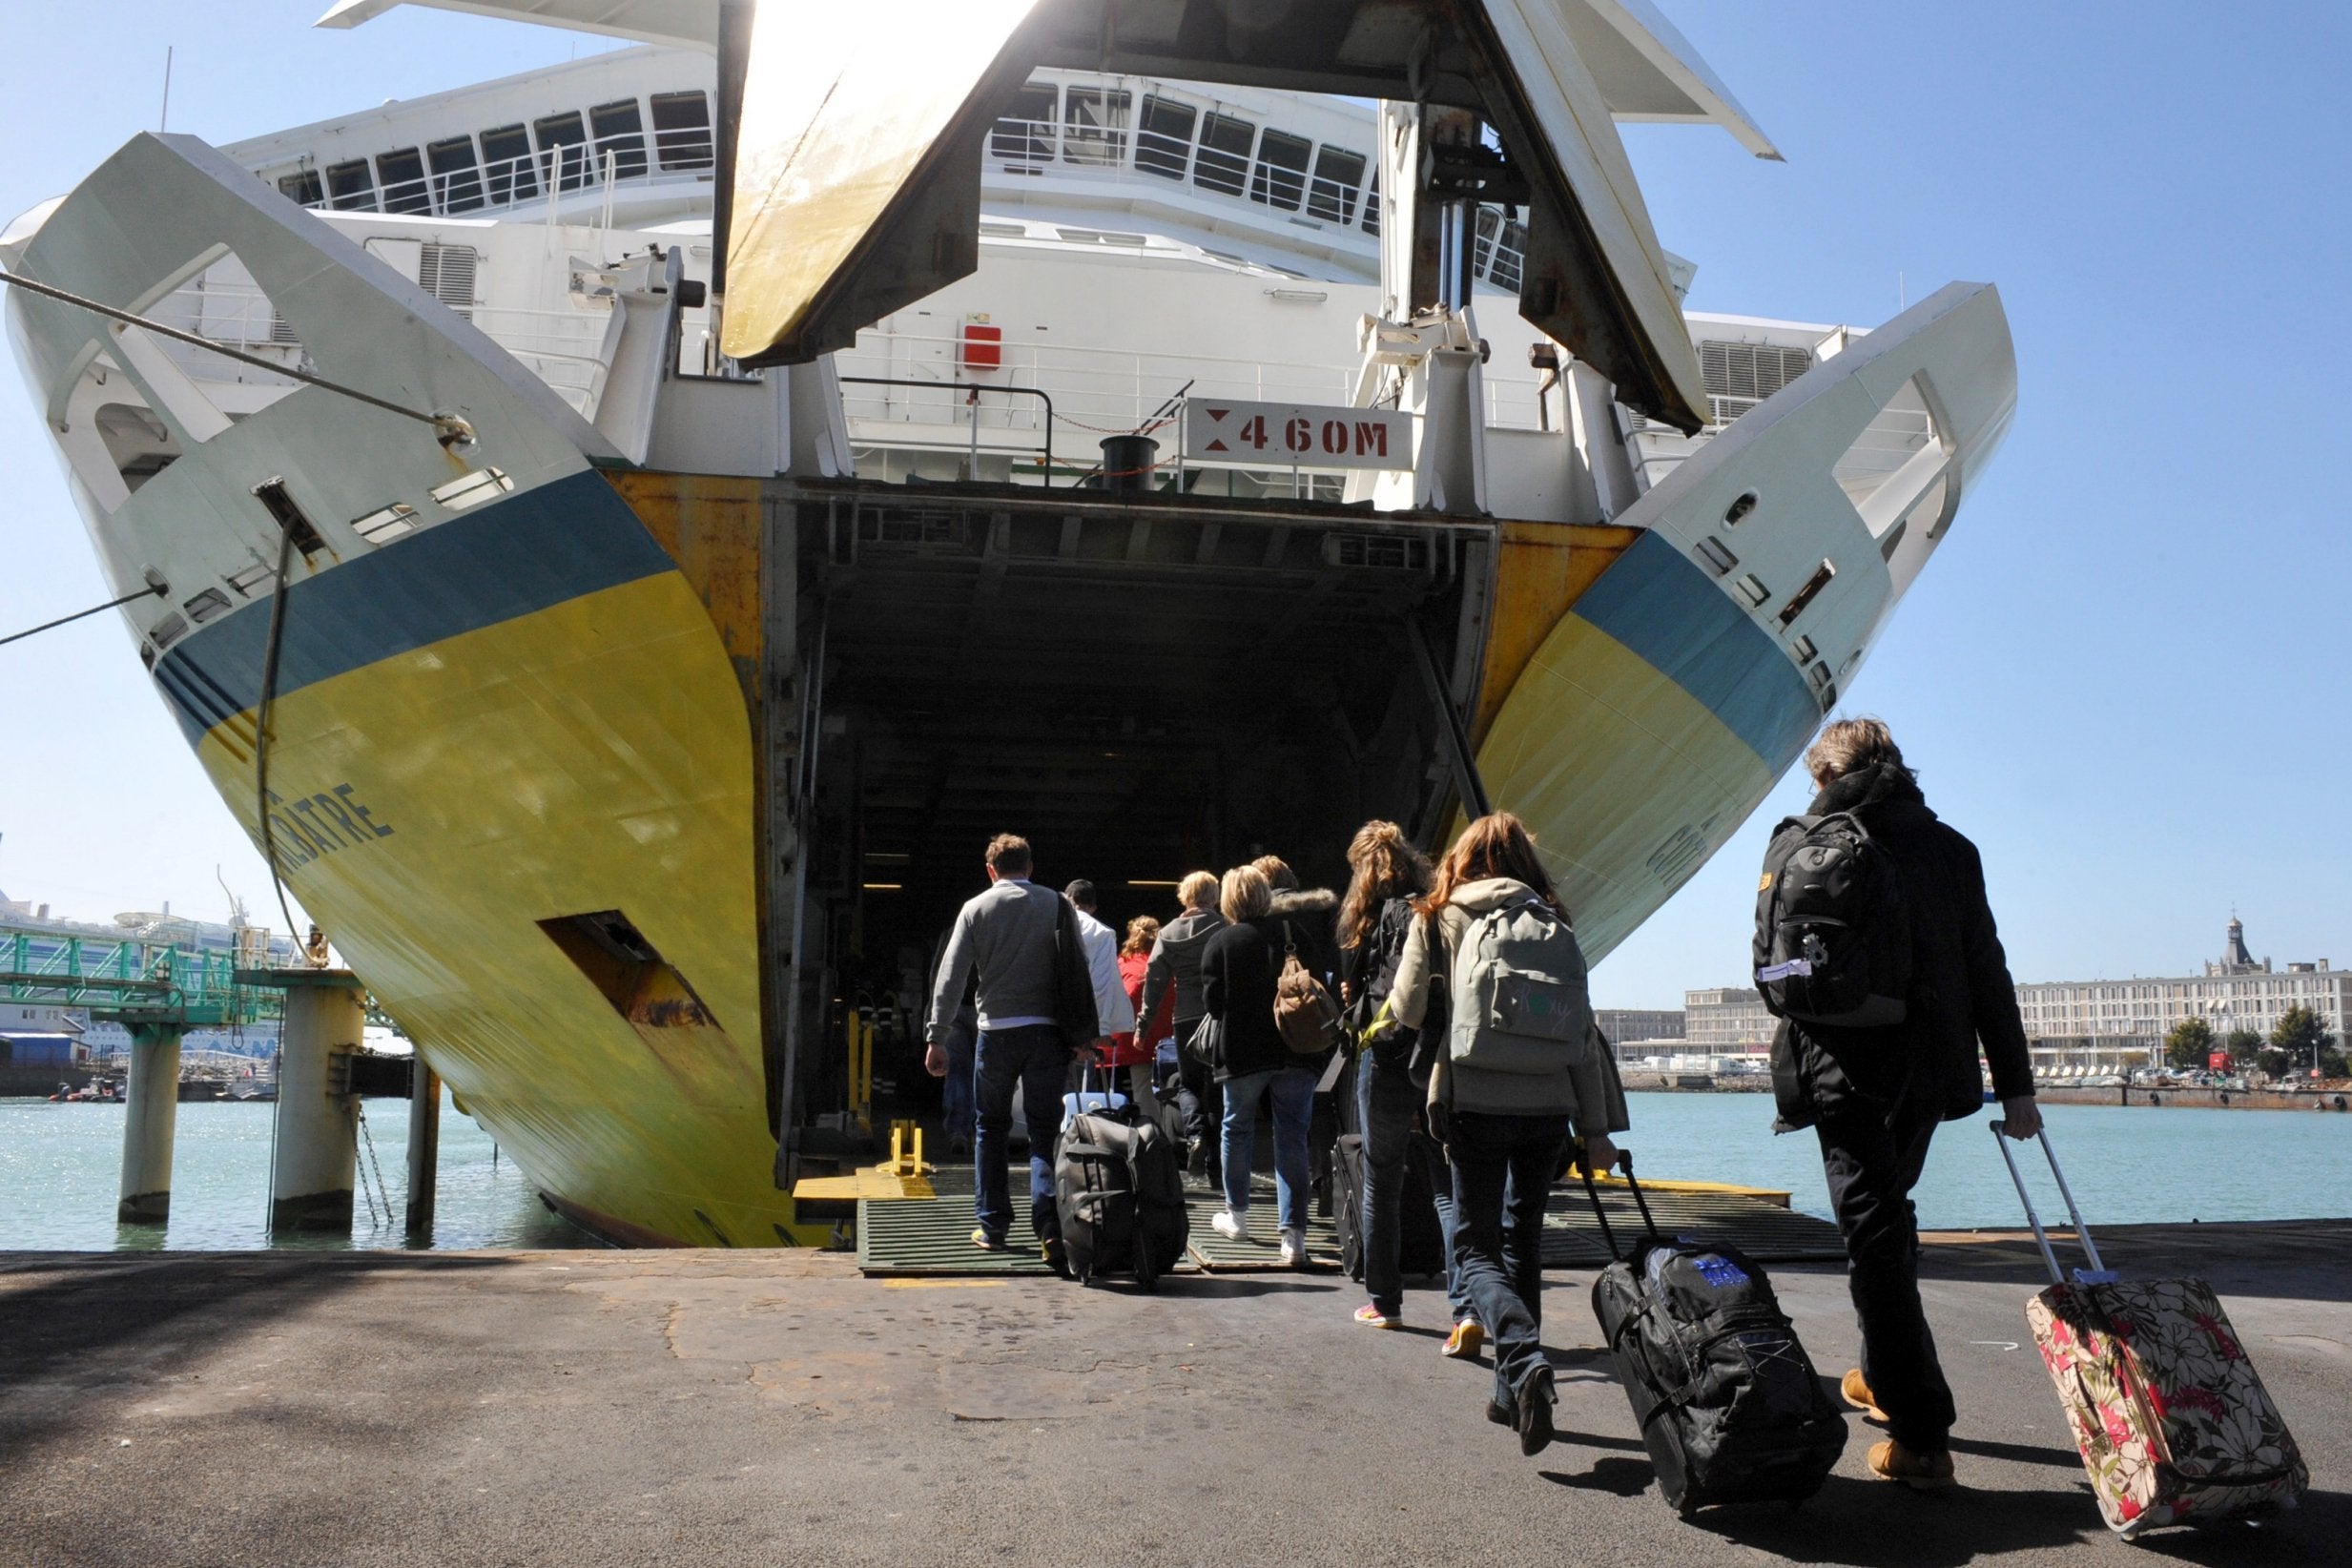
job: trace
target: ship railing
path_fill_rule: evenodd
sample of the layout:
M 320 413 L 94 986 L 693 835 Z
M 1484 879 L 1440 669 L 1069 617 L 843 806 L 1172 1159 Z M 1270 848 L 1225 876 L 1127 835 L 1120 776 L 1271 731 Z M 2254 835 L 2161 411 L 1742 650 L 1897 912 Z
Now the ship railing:
M 1036 406 L 1011 402 L 969 408 L 954 384 L 1049 389 L 1059 423 L 1088 437 L 1158 433 L 1166 444 L 1174 416 L 1165 411 L 1170 396 L 1190 383 L 1190 399 L 1225 397 L 1242 401 L 1330 404 L 1350 402 L 1355 379 L 1352 365 L 1248 362 L 1200 355 L 1158 354 L 1074 345 L 1006 342 L 974 343 L 960 338 L 897 332 L 886 327 L 870 329 L 836 359 L 844 377 L 884 389 L 844 396 L 845 414 L 861 423 L 860 439 L 879 444 L 892 444 L 887 427 L 979 424 L 985 441 L 1037 428 L 1042 413 Z M 971 362 L 993 351 L 999 362 L 994 367 Z
M 657 160 L 650 134 L 642 131 L 616 133 L 503 158 L 467 161 L 442 171 L 422 167 L 417 175 L 387 180 L 382 177 L 382 157 L 369 161 L 364 182 L 351 176 L 338 189 L 326 170 L 320 196 L 301 204 L 313 210 L 383 213 L 413 216 L 463 216 L 510 209 L 571 193 L 668 180 L 690 185 L 708 185 L 713 177 L 711 163 L 695 160 L 702 146 L 665 148 Z
M 967 446 L 976 470 L 983 450 L 994 456 L 1005 451 L 1041 453 L 1040 471 L 1046 485 L 1051 485 L 1054 468 L 1053 445 L 1056 411 L 1053 397 L 1041 388 L 1013 385 L 985 385 L 969 382 L 943 383 L 845 375 L 837 378 L 843 386 L 882 387 L 885 400 L 894 391 L 944 389 L 960 396 L 966 410 Z M 998 439 L 983 444 L 980 435 L 980 412 L 984 396 L 1035 399 L 1036 402 L 1027 406 L 1040 423 L 1026 428 L 1042 430 L 1042 442 L 1007 444 Z M 843 393 L 845 408 L 856 394 Z

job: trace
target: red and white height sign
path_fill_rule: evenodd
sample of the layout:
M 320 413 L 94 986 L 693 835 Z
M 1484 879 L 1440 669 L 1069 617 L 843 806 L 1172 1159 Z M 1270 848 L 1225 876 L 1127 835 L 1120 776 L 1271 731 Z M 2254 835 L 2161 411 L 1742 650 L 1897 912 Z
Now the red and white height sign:
M 1194 397 L 1186 403 L 1184 451 L 1188 460 L 1231 462 L 1240 460 L 1262 465 L 1321 469 L 1410 469 L 1413 465 L 1412 415 L 1385 409 L 1250 402 Z

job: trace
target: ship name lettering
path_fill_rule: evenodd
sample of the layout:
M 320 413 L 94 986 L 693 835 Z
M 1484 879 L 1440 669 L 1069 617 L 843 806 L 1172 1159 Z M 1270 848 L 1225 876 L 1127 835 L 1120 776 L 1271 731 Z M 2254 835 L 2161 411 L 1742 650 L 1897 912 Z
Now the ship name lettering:
M 328 791 L 289 799 L 270 791 L 272 836 L 287 868 L 294 869 L 345 849 L 361 846 L 395 833 L 356 797 L 354 787 L 347 782 L 332 785 Z

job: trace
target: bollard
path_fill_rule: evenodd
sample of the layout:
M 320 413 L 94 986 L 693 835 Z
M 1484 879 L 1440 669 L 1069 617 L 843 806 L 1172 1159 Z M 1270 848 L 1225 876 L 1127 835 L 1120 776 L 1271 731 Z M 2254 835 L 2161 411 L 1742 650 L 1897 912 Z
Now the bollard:
M 162 1225 L 168 1220 L 181 1054 L 181 1028 L 175 1024 L 133 1023 L 117 1213 L 118 1223 Z
M 407 1150 L 407 1195 L 405 1212 L 405 1239 L 409 1246 L 429 1246 L 433 1230 L 437 1175 L 437 1161 L 442 1083 L 420 1053 L 413 1057 Z
M 357 1168 L 357 1097 L 349 1092 L 347 1057 L 360 1048 L 364 1021 L 359 981 L 346 970 L 279 971 L 276 981 L 286 988 L 281 1030 L 272 1185 L 271 1225 L 273 1231 L 350 1230 Z

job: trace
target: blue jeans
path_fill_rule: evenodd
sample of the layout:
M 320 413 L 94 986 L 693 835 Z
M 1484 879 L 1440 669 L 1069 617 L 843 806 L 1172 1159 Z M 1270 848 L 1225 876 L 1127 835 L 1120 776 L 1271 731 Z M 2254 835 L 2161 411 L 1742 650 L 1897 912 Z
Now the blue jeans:
M 1271 1092 L 1274 1155 L 1281 1228 L 1305 1230 L 1310 1188 L 1309 1144 L 1317 1074 L 1304 1068 L 1285 1067 L 1232 1078 L 1225 1083 L 1222 1134 L 1222 1179 L 1228 1208 L 1239 1217 L 1249 1207 L 1259 1101 Z
M 943 1138 L 951 1144 L 960 1140 L 969 1145 L 974 1137 L 976 1118 L 976 1045 L 974 1034 L 959 1027 L 950 1031 L 941 1044 L 947 1060 L 947 1072 L 942 1082 Z
M 1454 1323 L 1475 1318 L 1475 1310 L 1461 1282 L 1456 1245 L 1456 1214 L 1450 1166 L 1440 1145 L 1429 1138 L 1412 1136 L 1413 1119 L 1426 1098 L 1426 1085 L 1415 1084 L 1401 1063 L 1384 1064 L 1369 1052 L 1357 1061 L 1358 1124 L 1365 1157 L 1363 1232 L 1365 1281 L 1372 1305 L 1391 1314 L 1402 1309 L 1402 1282 L 1397 1261 L 1406 1161 L 1422 1161 L 1443 1239 L 1449 1310 Z
M 1571 1133 L 1566 1115 L 1527 1116 L 1455 1111 L 1449 1120 L 1461 1280 L 1494 1346 L 1496 1403 L 1510 1405 L 1530 1375 L 1546 1364 L 1540 1346 L 1541 1234 L 1548 1192 Z
M 978 1110 L 975 1147 L 977 1214 L 980 1228 L 999 1242 L 1005 1238 L 1012 1221 L 1006 1168 L 1007 1145 L 1015 1086 L 1020 1084 L 1028 1130 L 1032 1225 L 1041 1242 L 1059 1238 L 1052 1162 L 1060 1128 L 1063 1096 L 1072 1054 L 1056 1026 L 1046 1024 L 979 1033 L 976 1066 Z

